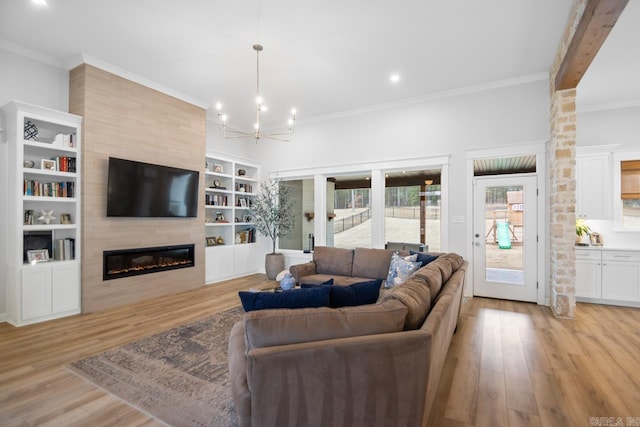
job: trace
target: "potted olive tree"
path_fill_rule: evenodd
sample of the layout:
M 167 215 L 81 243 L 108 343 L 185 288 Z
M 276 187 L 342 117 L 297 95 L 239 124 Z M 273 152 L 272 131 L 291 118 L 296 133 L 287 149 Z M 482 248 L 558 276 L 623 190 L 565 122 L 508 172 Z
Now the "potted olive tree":
M 284 256 L 280 253 L 276 253 L 276 242 L 278 238 L 284 237 L 290 232 L 294 225 L 293 218 L 293 205 L 289 195 L 288 188 L 279 186 L 279 181 L 270 179 L 261 183 L 259 191 L 251 206 L 250 211 L 253 221 L 258 232 L 270 238 L 272 242 L 272 252 L 266 255 L 265 268 L 267 276 L 270 280 L 274 280 L 279 272 L 284 269 Z

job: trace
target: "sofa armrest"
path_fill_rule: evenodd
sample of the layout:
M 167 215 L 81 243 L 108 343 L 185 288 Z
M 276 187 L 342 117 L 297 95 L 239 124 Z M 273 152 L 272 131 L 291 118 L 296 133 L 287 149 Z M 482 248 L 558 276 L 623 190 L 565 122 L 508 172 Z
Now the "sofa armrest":
M 328 340 L 252 349 L 247 354 L 247 371 L 251 393 L 251 426 L 313 426 L 328 425 L 340 427 L 355 426 L 423 426 L 423 419 L 429 370 L 431 335 L 422 331 L 413 331 Z
M 229 367 L 229 372 L 232 394 L 238 416 L 239 427 L 247 427 L 251 425 L 251 415 L 250 411 L 251 403 L 251 394 L 248 387 L 247 380 L 246 349 L 244 329 L 246 321 L 242 320 L 234 324 L 230 332 L 228 347 Z
M 292 274 L 296 281 L 296 283 L 300 284 L 300 279 L 306 276 L 316 274 L 316 265 L 314 261 L 309 261 L 309 262 L 301 264 L 294 265 L 289 268 L 290 273 Z

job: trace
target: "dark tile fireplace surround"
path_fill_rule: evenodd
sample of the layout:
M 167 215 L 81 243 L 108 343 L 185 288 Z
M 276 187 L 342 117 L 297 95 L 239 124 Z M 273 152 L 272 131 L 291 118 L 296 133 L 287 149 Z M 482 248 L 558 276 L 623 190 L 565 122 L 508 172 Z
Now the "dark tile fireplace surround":
M 175 269 L 193 267 L 195 264 L 194 244 L 181 245 L 113 250 L 103 252 L 103 280 L 108 280 Z

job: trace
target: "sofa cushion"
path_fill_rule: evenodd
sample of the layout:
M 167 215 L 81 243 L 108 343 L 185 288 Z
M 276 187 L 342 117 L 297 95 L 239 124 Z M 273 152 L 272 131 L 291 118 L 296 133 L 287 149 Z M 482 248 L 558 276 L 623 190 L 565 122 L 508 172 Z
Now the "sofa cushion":
M 356 276 L 375 279 L 386 279 L 388 274 L 390 264 L 393 253 L 392 250 L 361 248 L 356 248 L 354 254 L 352 272 L 352 276 Z
M 442 275 L 442 283 L 446 283 L 450 277 L 453 272 L 453 267 L 451 263 L 446 256 L 441 256 L 427 266 L 432 265 L 438 268 Z
M 315 274 L 311 275 L 305 276 L 300 280 L 300 285 L 319 285 L 329 280 L 334 279 L 334 285 L 343 286 L 351 285 L 352 284 L 371 280 L 370 278 L 345 276 L 322 274 Z
M 398 301 L 388 301 L 383 303 L 333 309 L 329 308 L 310 308 L 294 310 L 276 310 L 254 311 L 245 314 L 245 335 L 247 350 L 256 348 L 333 339 L 396 332 L 402 331 L 408 309 Z
M 330 287 L 326 286 L 321 286 L 310 289 L 293 289 L 280 292 L 248 292 L 242 291 L 238 293 L 241 300 L 243 308 L 248 312 L 258 310 L 280 308 L 288 308 L 327 307 L 329 303 Z
M 327 247 L 319 246 L 314 248 L 313 259 L 316 264 L 316 273 L 330 275 L 352 276 L 352 271 L 353 255 L 354 251 L 350 249 Z
M 426 253 L 421 252 L 417 252 L 412 250 L 410 252 L 411 255 L 417 255 L 417 257 L 416 261 L 421 263 L 421 267 L 423 267 L 430 263 L 438 258 L 438 256 L 430 255 Z
M 429 288 L 422 282 L 413 278 L 400 285 L 396 286 L 382 298 L 382 302 L 390 300 L 397 300 L 407 307 L 408 311 L 405 321 L 404 329 L 408 330 L 412 330 L 420 328 L 428 314 L 431 306 L 431 298 Z
M 431 263 L 430 264 L 422 268 L 415 272 L 412 278 L 418 280 L 423 280 L 428 286 L 430 291 L 431 303 L 439 293 L 443 283 L 442 280 L 442 274 L 439 268 Z
M 450 261 L 452 265 L 454 273 L 456 271 L 463 265 L 464 261 L 463 257 L 455 253 L 449 253 L 443 256 Z

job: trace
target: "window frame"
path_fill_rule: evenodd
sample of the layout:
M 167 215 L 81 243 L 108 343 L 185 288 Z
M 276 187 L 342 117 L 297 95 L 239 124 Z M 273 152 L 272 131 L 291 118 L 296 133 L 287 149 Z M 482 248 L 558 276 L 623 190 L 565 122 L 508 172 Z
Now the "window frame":
M 623 213 L 622 191 L 621 181 L 622 177 L 621 170 L 621 165 L 623 161 L 636 160 L 640 160 L 640 151 L 624 151 L 622 152 L 613 152 L 613 196 L 613 231 L 622 232 L 640 232 L 640 226 L 634 227 L 624 225 L 622 211 Z

